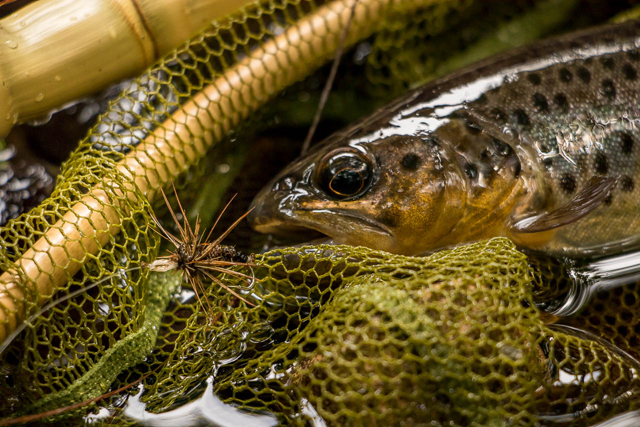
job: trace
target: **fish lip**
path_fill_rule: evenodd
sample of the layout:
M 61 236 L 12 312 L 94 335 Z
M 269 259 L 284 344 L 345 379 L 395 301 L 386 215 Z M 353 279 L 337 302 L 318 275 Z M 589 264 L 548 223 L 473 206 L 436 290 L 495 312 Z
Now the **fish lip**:
M 325 209 L 326 210 L 332 213 L 336 213 L 354 220 L 366 226 L 370 230 L 389 237 L 394 236 L 390 229 L 365 216 L 352 214 L 348 209 L 338 208 Z M 307 225 L 298 225 L 296 226 L 310 228 L 321 233 L 325 234 L 330 237 L 336 238 L 339 236 L 332 236 L 328 234 L 323 230 L 319 228 L 313 228 Z M 298 208 L 297 211 L 319 211 L 323 209 L 311 208 Z

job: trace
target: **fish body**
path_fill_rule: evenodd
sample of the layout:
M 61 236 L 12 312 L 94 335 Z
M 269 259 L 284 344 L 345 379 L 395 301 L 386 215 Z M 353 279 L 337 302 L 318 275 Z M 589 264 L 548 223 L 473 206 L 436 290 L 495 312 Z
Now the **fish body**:
M 401 254 L 417 254 L 490 237 L 507 236 L 523 247 L 574 257 L 593 256 L 640 245 L 640 69 L 640 22 L 628 22 L 566 36 L 503 54 L 416 89 L 362 121 L 336 133 L 287 168 L 257 195 L 249 220 L 259 232 L 280 233 L 309 229 L 319 231 L 339 243 L 360 245 Z

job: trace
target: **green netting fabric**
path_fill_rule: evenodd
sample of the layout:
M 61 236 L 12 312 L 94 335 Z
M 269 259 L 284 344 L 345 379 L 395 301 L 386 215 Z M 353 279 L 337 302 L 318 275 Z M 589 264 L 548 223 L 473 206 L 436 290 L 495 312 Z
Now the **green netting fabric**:
M 301 80 L 330 59 L 338 31 L 316 43 L 298 43 L 294 37 L 278 38 L 307 18 L 324 15 L 311 34 L 321 34 L 337 15 L 326 8 L 351 6 L 351 1 L 270 0 L 253 4 L 226 19 L 214 23 L 135 80 L 114 102 L 64 165 L 53 194 L 41 205 L 0 229 L 0 267 L 10 288 L 0 292 L 0 336 L 7 336 L 46 301 L 57 299 L 104 279 L 101 283 L 37 315 L 0 356 L 0 418 L 38 412 L 86 400 L 131 382 L 156 369 L 140 389 L 129 392 L 152 414 L 166 413 L 200 397 L 206 390 L 237 409 L 289 424 L 305 424 L 314 418 L 332 425 L 532 425 L 555 422 L 588 424 L 636 406 L 637 361 L 604 341 L 569 325 L 555 325 L 535 307 L 563 293 L 563 282 L 500 238 L 420 258 L 402 257 L 360 248 L 321 246 L 283 249 L 258 256 L 253 274 L 263 280 L 248 284 L 221 277 L 254 304 L 253 308 L 208 282 L 205 293 L 214 313 L 205 312 L 191 289 L 172 275 L 152 275 L 140 265 L 159 255 L 160 239 L 151 229 L 150 210 L 166 219 L 166 208 L 157 199 L 157 190 L 175 181 L 189 214 L 197 207 L 209 226 L 224 190 L 211 170 L 234 147 L 243 147 L 238 131 L 247 120 L 264 126 L 274 97 L 287 86 Z M 467 0 L 425 0 L 410 2 L 359 0 L 363 9 L 349 44 L 364 40 L 355 53 L 361 81 L 372 83 L 370 91 L 385 99 L 416 81 L 438 74 L 437 60 L 446 56 L 443 40 L 462 50 L 491 31 L 493 24 L 541 5 L 553 8 L 556 2 L 514 1 L 488 8 L 486 2 Z M 127 400 L 117 397 L 96 404 L 102 417 L 84 418 L 95 424 L 127 425 L 135 422 L 119 410 Z M 87 410 L 56 417 L 55 422 L 80 423 Z M 632 344 L 633 330 L 621 330 L 619 317 L 616 342 Z M 266 45 L 277 60 L 259 65 Z M 604 313 L 591 313 L 588 318 L 591 323 L 608 322 Z M 624 293 L 623 300 L 630 312 L 634 305 Z M 481 23 L 474 22 L 479 13 L 487 19 Z

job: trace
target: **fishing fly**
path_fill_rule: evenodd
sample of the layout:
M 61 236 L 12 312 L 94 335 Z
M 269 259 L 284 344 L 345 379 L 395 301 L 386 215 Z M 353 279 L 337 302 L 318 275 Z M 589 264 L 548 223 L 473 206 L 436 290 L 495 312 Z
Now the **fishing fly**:
M 255 256 L 252 254 L 248 256 L 239 251 L 235 247 L 220 244 L 231 232 L 251 211 L 251 209 L 239 218 L 218 237 L 214 240 L 210 240 L 213 232 L 222 216 L 233 201 L 235 196 L 226 205 L 216 220 L 208 234 L 201 233 L 201 220 L 199 214 L 196 218 L 194 227 L 191 226 L 174 187 L 174 191 L 182 219 L 182 225 L 165 194 L 161 189 L 162 195 L 176 226 L 179 236 L 175 235 L 164 228 L 156 216 L 150 211 L 151 217 L 156 227 L 155 231 L 174 246 L 175 250 L 169 251 L 169 255 L 159 257 L 150 263 L 143 263 L 143 267 L 156 272 L 164 272 L 178 270 L 186 281 L 191 285 L 202 308 L 212 313 L 213 311 L 209 301 L 204 295 L 205 289 L 202 278 L 207 278 L 251 307 L 256 306 L 225 284 L 217 275 L 221 273 L 237 278 L 249 285 L 258 280 L 253 275 L 249 275 L 233 269 L 230 267 L 242 267 L 246 268 L 259 267 L 255 263 Z

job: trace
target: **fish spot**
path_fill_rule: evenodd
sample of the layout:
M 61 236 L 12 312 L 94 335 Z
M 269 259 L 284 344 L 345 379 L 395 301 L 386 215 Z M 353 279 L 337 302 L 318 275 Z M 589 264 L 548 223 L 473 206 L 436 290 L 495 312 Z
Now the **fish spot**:
M 567 83 L 572 81 L 573 76 L 571 72 L 566 68 L 561 68 L 559 71 L 559 77 L 561 81 Z
M 613 58 L 609 57 L 606 57 L 601 59 L 601 62 L 604 68 L 611 70 L 614 68 L 614 62 Z
M 540 85 L 542 80 L 540 76 L 536 73 L 531 73 L 527 75 L 527 77 L 528 81 L 534 85 Z
M 606 97 L 610 99 L 614 99 L 616 96 L 616 90 L 614 84 L 614 82 L 610 79 L 606 79 L 602 81 L 602 94 Z
M 626 79 L 632 81 L 637 79 L 637 72 L 630 63 L 625 63 L 622 68 L 623 73 Z
M 598 152 L 595 157 L 594 162 L 594 167 L 597 173 L 602 175 L 606 175 L 608 173 L 609 169 L 608 161 L 606 156 L 603 152 Z
M 525 111 L 521 109 L 515 109 L 513 113 L 515 119 L 518 124 L 522 126 L 529 126 L 531 123 L 529 117 Z
M 478 170 L 476 166 L 468 162 L 465 166 L 464 171 L 466 175 L 467 175 L 469 179 L 473 180 L 477 179 L 478 175 Z
M 466 126 L 470 134 L 477 135 L 481 133 L 483 129 L 480 125 L 472 121 L 466 121 Z
M 632 135 L 631 135 L 627 132 L 622 132 L 620 136 L 621 138 L 622 152 L 627 155 L 632 153 L 634 144 L 634 139 Z
M 535 93 L 532 97 L 533 103 L 537 110 L 542 113 L 543 112 L 547 112 L 549 108 L 547 100 L 545 96 L 539 93 Z
M 639 61 L 640 59 L 640 52 L 636 50 L 632 51 L 630 51 L 628 52 L 628 56 L 631 60 L 635 61 Z
M 623 176 L 620 182 L 621 187 L 622 191 L 627 192 L 631 192 L 634 190 L 635 186 L 634 182 L 632 178 L 628 176 Z
M 609 206 L 612 204 L 613 200 L 613 198 L 611 194 L 610 194 L 603 200 L 604 205 Z
M 507 116 L 505 112 L 502 110 L 498 108 L 493 108 L 490 113 L 497 122 L 501 124 L 505 124 L 507 120 Z
M 568 194 L 575 192 L 577 185 L 575 178 L 570 174 L 568 173 L 564 173 L 560 180 L 560 185 L 563 191 Z
M 551 158 L 544 158 L 542 162 L 546 168 L 551 168 L 553 165 L 553 159 Z
M 590 83 L 591 79 L 591 74 L 588 69 L 584 67 L 580 67 L 577 71 L 577 75 L 583 82 L 587 84 Z
M 409 153 L 404 156 L 401 161 L 401 165 L 404 169 L 408 170 L 413 171 L 417 170 L 418 167 L 420 162 L 420 157 L 414 153 Z
M 481 105 L 483 105 L 487 104 L 488 100 L 487 96 L 484 94 L 483 94 L 478 97 L 475 102 Z
M 568 101 L 565 95 L 561 93 L 559 93 L 554 96 L 554 101 L 557 106 L 561 109 L 566 110 L 569 106 Z

